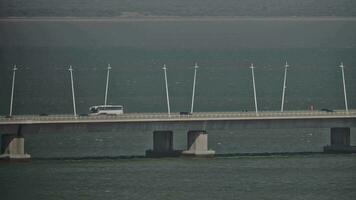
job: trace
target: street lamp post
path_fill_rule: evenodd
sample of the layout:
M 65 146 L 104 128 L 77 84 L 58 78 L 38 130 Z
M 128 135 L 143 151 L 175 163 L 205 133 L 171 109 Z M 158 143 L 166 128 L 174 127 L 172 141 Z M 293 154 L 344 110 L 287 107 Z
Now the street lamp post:
M 162 68 L 164 71 L 165 82 L 166 94 L 167 102 L 168 116 L 170 117 L 171 115 L 170 108 L 169 93 L 168 88 L 167 73 L 167 68 L 165 64 L 164 63 L 164 67 Z
M 70 64 L 69 70 L 71 78 L 71 87 L 72 91 L 73 105 L 74 117 L 77 118 L 76 106 L 75 97 L 74 85 L 73 76 L 73 69 L 71 65 Z
M 284 110 L 284 103 L 285 97 L 286 83 L 287 73 L 287 69 L 289 66 L 287 62 L 286 62 L 285 66 L 284 77 L 283 86 L 282 99 L 281 108 L 281 112 L 285 111 Z
M 257 103 L 256 90 L 255 82 L 254 71 L 254 67 L 252 63 L 250 67 L 251 69 L 252 75 L 253 87 L 254 95 L 255 109 L 256 114 L 258 114 L 258 107 Z
M 199 68 L 196 62 L 194 69 L 194 73 L 193 88 L 192 96 L 191 109 L 191 113 L 193 113 L 194 105 L 195 93 L 196 83 L 197 69 Z
M 348 112 L 348 108 L 347 97 L 346 88 L 345 79 L 344 70 L 344 66 L 342 62 L 341 65 L 339 67 L 341 68 L 342 74 L 343 86 L 344 94 L 345 108 L 346 112 Z
M 11 94 L 10 107 L 9 116 L 12 116 L 13 104 L 14 92 L 15 82 L 16 72 L 18 69 L 15 64 L 13 68 L 13 72 L 12 87 Z
M 106 87 L 105 94 L 105 100 L 104 104 L 106 107 L 107 103 L 108 89 L 109 82 L 110 70 L 112 69 L 110 65 L 111 64 L 108 64 L 107 71 Z

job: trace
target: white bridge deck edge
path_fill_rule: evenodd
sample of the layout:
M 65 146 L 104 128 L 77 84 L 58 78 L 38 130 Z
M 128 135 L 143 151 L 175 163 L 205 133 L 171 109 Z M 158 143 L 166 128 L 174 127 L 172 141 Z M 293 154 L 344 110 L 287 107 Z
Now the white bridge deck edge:
M 16 115 L 10 118 L 7 118 L 3 116 L 0 117 L 0 125 L 23 124 L 61 124 L 98 123 L 143 122 L 178 122 L 201 121 L 221 121 L 234 120 L 238 121 L 259 120 L 263 120 L 306 119 L 349 119 L 356 118 L 356 110 L 349 110 L 349 112 L 337 110 L 333 112 L 317 111 L 287 111 L 283 112 L 275 111 L 262 111 L 257 114 L 253 112 L 198 112 L 191 115 L 181 115 L 178 113 L 172 113 L 170 117 L 167 113 L 130 113 L 114 116 L 79 116 L 76 118 L 72 115 L 51 115 L 47 116 L 31 115 Z

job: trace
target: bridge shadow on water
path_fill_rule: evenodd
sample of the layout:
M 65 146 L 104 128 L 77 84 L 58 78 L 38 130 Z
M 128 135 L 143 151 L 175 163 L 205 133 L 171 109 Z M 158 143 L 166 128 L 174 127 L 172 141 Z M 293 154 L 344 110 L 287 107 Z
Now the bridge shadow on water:
M 141 155 L 133 155 L 111 156 L 96 156 L 74 157 L 36 157 L 31 159 L 25 160 L 0 160 L 0 162 L 19 162 L 42 161 L 73 161 L 96 160 L 98 161 L 103 160 L 114 160 L 143 159 L 141 160 L 148 159 L 165 159 L 170 158 L 170 159 L 174 158 L 179 159 L 197 159 L 201 158 L 206 159 L 223 158 L 244 157 L 270 157 L 283 156 L 287 157 L 292 156 L 318 155 L 331 155 L 348 154 L 352 153 L 337 153 L 315 152 L 265 152 L 263 153 L 232 153 L 220 154 L 216 154 L 212 157 L 206 157 L 186 156 L 164 157 L 153 157 Z

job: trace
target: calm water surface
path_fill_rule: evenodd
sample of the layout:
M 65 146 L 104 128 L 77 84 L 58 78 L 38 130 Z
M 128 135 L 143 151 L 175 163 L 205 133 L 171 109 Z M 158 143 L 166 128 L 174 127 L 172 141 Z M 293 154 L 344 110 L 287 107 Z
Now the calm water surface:
M 124 105 L 127 112 L 166 112 L 165 96 L 162 65 L 166 64 L 168 68 L 168 81 L 170 88 L 172 111 L 177 112 L 189 109 L 193 75 L 193 66 L 196 61 L 199 65 L 195 111 L 237 111 L 254 109 L 250 64 L 254 62 L 259 106 L 260 110 L 278 110 L 280 106 L 284 65 L 287 60 L 291 66 L 288 74 L 286 104 L 284 109 L 295 110 L 307 109 L 310 105 L 320 108 L 342 109 L 344 107 L 341 75 L 338 66 L 343 61 L 345 65 L 348 94 L 350 107 L 355 108 L 356 94 L 353 89 L 356 82 L 356 20 L 310 19 L 275 19 L 214 20 L 138 21 L 73 21 L 69 20 L 57 21 L 0 21 L 0 68 L 1 72 L 0 97 L 0 114 L 8 114 L 11 88 L 11 69 L 13 64 L 17 64 L 21 67 L 17 74 L 14 114 L 63 113 L 72 113 L 71 92 L 68 65 L 73 65 L 78 112 L 86 113 L 91 105 L 101 104 L 104 100 L 106 67 L 109 62 L 113 66 L 110 83 L 108 103 Z
M 310 155 L 308 156 L 291 156 L 244 157 L 201 159 L 140 159 L 118 160 L 99 160 L 33 161 L 29 163 L 20 163 L 0 164 L 0 175 L 2 184 L 1 191 L 2 199 L 96 199 L 100 198 L 111 199 L 313 199 L 317 200 L 336 199 L 353 199 L 356 194 L 355 185 L 356 173 L 356 162 L 355 155 Z

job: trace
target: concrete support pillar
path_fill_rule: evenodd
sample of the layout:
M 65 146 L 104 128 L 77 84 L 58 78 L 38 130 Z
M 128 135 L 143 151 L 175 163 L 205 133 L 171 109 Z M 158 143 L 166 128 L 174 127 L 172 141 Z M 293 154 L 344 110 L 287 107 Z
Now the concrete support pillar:
M 331 146 L 350 146 L 350 128 L 331 128 L 330 135 L 330 142 Z
M 202 156 L 213 156 L 215 153 L 216 152 L 212 150 L 208 150 L 208 135 L 206 131 L 202 130 L 192 130 L 187 133 L 187 150 L 182 152 L 183 155 Z
M 154 131 L 153 134 L 153 150 L 147 150 L 146 152 L 146 156 L 153 157 L 170 157 L 177 156 L 179 155 L 179 151 L 175 151 L 173 148 L 173 132 L 169 130 L 163 130 L 159 131 Z
M 26 159 L 30 158 L 30 155 L 25 153 L 24 146 L 24 139 L 22 136 L 15 134 L 3 134 L 1 137 L 1 152 L 0 159 Z
M 324 147 L 324 151 L 327 152 L 351 152 L 353 151 L 353 147 L 350 144 L 350 128 L 348 127 L 335 127 L 330 129 L 330 145 Z
M 154 131 L 153 134 L 153 151 L 156 152 L 168 152 L 173 150 L 173 132 L 171 131 Z

